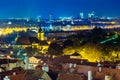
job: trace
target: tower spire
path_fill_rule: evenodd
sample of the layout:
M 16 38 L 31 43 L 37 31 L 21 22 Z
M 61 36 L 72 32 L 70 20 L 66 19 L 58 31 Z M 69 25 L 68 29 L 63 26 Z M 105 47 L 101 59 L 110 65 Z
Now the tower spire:
M 45 40 L 44 39 L 44 33 L 41 26 L 39 26 L 38 35 L 38 39 L 41 41 Z

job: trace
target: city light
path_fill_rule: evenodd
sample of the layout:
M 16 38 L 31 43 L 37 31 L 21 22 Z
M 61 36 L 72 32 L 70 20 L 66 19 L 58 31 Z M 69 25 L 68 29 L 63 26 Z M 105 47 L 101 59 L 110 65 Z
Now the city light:
M 120 22 L 120 0 L 80 0 L 0 0 L 0 8 L 1 12 L 0 13 L 0 80 L 57 80 L 120 80 Z

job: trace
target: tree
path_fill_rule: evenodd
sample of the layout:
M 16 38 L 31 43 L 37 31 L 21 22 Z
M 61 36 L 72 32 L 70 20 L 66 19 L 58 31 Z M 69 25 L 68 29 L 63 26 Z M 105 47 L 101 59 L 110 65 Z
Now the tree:
M 70 55 L 74 53 L 75 53 L 75 52 L 74 48 L 69 46 L 70 47 L 67 47 L 63 49 L 63 53 L 66 55 Z
M 73 46 L 73 41 L 69 39 L 63 42 L 63 47 L 72 46 Z
M 24 75 L 23 80 L 39 80 L 42 76 L 44 72 L 37 70 L 27 70 L 25 74 Z
M 25 48 L 25 50 L 26 54 L 27 53 L 29 57 L 34 56 L 36 56 L 39 52 L 40 51 L 36 48 L 29 47 Z
M 105 34 L 105 33 L 100 27 L 96 27 L 91 31 L 90 36 L 92 37 L 89 37 L 89 41 L 96 43 L 100 42 L 103 38 L 104 40 Z M 88 35 L 89 35 L 89 34 L 88 33 Z
M 83 59 L 89 59 L 87 60 L 93 62 L 100 61 L 101 61 L 103 56 L 102 51 L 102 49 L 100 45 L 98 44 L 90 43 L 88 43 L 84 45 L 83 44 L 82 49 L 80 49 L 79 53 L 80 53 Z
M 117 35 L 115 34 L 109 33 L 112 34 L 112 40 L 111 37 L 109 38 L 108 39 L 105 43 L 101 44 L 103 45 L 102 47 L 103 49 L 102 48 L 103 54 L 105 56 L 105 60 L 114 60 L 118 58 L 119 58 L 120 46 L 120 39 L 118 35 L 117 33 Z M 118 38 L 113 38 L 116 36 Z
M 48 54 L 53 55 L 62 55 L 63 54 L 62 49 L 62 47 L 58 44 L 56 42 L 52 42 L 54 43 L 51 43 L 48 49 Z

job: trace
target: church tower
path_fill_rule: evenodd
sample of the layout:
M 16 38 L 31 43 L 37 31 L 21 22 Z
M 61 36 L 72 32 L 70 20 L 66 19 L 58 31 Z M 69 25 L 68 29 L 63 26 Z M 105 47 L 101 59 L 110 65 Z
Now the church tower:
M 44 32 L 43 31 L 41 27 L 40 27 L 38 31 L 38 35 L 37 33 L 38 37 L 38 40 L 42 41 L 45 40 Z

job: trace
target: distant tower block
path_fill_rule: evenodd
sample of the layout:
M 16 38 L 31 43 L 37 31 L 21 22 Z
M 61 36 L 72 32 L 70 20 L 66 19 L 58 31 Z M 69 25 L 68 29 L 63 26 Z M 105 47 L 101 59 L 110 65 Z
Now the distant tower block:
M 45 40 L 44 32 L 43 32 L 41 27 L 40 26 L 38 33 L 38 39 L 41 41 Z
M 40 20 L 41 16 L 38 16 L 37 18 L 37 22 L 41 22 L 41 18 Z
M 88 18 L 94 18 L 95 16 L 95 12 L 94 11 L 88 14 Z
M 84 13 L 82 11 L 80 14 L 80 18 L 83 19 L 84 17 Z

